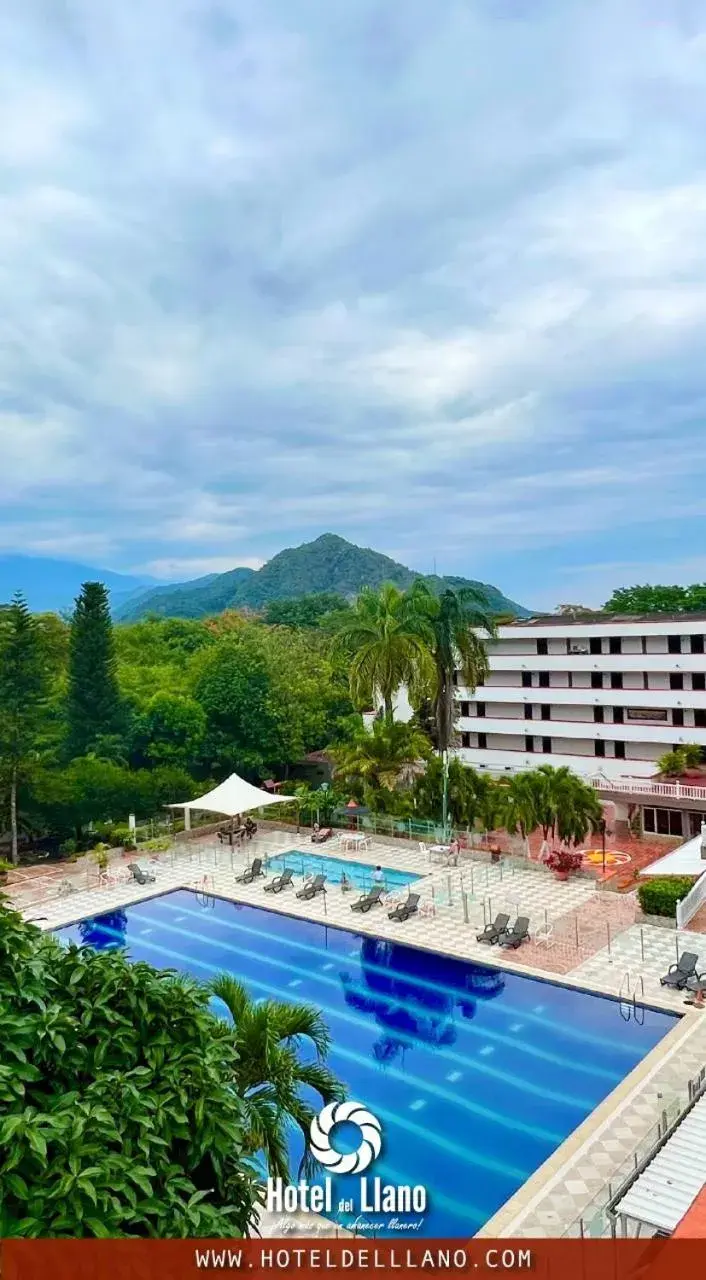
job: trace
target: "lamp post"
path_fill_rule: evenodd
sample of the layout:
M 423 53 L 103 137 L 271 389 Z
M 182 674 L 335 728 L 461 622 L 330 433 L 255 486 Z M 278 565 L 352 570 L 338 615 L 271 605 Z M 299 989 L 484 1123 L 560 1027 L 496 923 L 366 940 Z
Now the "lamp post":
M 605 878 L 606 866 L 606 819 L 603 817 L 600 821 L 599 828 L 601 836 L 602 846 L 602 873 L 603 879 Z
M 442 776 L 443 780 L 442 789 L 442 816 L 443 838 L 445 842 L 447 834 L 448 812 L 448 751 L 442 752 Z

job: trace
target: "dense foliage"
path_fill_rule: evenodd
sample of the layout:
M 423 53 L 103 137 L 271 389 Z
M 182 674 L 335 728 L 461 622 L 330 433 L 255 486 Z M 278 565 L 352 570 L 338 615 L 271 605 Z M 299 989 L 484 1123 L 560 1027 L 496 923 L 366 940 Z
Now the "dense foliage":
M 666 753 L 658 760 L 658 770 L 661 775 L 679 777 L 689 770 L 698 768 L 704 761 L 704 750 L 699 744 L 686 744 Z
M 706 584 L 695 584 L 688 586 L 637 586 L 615 590 L 603 609 L 610 613 L 633 613 L 642 614 L 702 612 L 706 611 Z
M 234 1085 L 240 1068 L 231 1034 L 209 1009 L 209 992 L 188 980 L 124 959 L 123 954 L 62 947 L 0 904 L 0 1032 L 4 1049 L 0 1071 L 0 1236 L 45 1236 L 228 1237 L 248 1232 L 255 1202 L 254 1173 L 243 1153 L 248 1114 Z
M 131 811 L 140 819 L 158 815 L 163 805 L 191 797 L 234 769 L 257 783 L 342 736 L 352 714 L 346 664 L 333 655 L 326 629 L 268 625 L 232 612 L 206 620 L 150 619 L 129 625 L 111 625 L 104 593 L 86 584 L 69 623 L 54 615 L 32 617 L 20 600 L 2 612 L 0 623 L 0 829 L 9 830 L 15 778 L 20 835 L 70 849 L 86 847 L 89 824 L 124 826 Z M 110 841 L 110 831 L 101 830 L 100 837 Z
M 646 914 L 674 918 L 676 914 L 676 904 L 688 894 L 694 883 L 694 878 L 674 876 L 672 877 L 655 877 L 647 879 L 638 886 L 638 897 L 642 911 Z

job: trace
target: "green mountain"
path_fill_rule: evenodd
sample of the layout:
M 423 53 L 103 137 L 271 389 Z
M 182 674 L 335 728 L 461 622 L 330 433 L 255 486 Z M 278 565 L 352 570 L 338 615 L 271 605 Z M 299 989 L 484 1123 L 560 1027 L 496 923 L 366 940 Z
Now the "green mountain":
M 147 591 L 124 605 L 117 613 L 118 620 L 131 621 L 148 614 L 193 618 L 220 612 L 227 608 L 248 608 L 257 610 L 275 600 L 290 599 L 315 593 L 329 592 L 353 599 L 364 586 L 377 586 L 390 581 L 405 589 L 421 575 L 370 549 L 361 548 L 333 534 L 327 533 L 309 543 L 282 551 L 257 571 L 242 568 L 190 582 L 170 585 Z M 494 586 L 458 577 L 431 576 L 424 579 L 437 588 L 470 586 L 483 590 L 493 614 L 509 613 L 519 617 L 529 616 L 530 611 L 508 599 Z

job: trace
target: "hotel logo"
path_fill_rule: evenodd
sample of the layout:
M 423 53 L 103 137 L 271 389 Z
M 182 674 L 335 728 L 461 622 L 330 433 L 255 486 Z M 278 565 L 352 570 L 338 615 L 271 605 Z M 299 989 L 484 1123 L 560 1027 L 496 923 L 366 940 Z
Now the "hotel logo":
M 332 1173 L 345 1174 L 363 1173 L 381 1153 L 381 1125 L 379 1120 L 359 1102 L 329 1103 L 312 1121 L 310 1127 L 310 1150 L 317 1160 Z M 344 1154 L 335 1150 L 331 1142 L 331 1133 L 335 1126 L 345 1122 L 351 1123 L 359 1129 L 361 1136 L 360 1144 L 354 1152 Z

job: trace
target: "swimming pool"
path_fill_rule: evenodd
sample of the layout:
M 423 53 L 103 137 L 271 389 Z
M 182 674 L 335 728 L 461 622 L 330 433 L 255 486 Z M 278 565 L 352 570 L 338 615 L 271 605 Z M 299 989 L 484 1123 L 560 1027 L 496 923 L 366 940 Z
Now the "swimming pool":
M 131 958 L 180 969 L 206 981 L 225 969 L 241 978 L 254 997 L 310 1001 L 322 1010 L 332 1034 L 331 1066 L 346 1083 L 350 1097 L 366 1104 L 382 1123 L 384 1149 L 368 1173 L 391 1183 L 422 1184 L 428 1189 L 429 1208 L 416 1235 L 459 1238 L 476 1232 L 674 1025 L 675 1016 L 646 1008 L 643 1024 L 624 1020 L 616 1001 L 472 963 L 245 905 L 177 890 L 57 931 L 59 938 L 100 948 L 125 947 Z M 380 1235 L 394 1234 L 389 1214 L 366 1214 Z M 337 1178 L 335 1199 L 352 1193 L 351 1179 Z M 302 1150 L 293 1146 L 294 1170 Z
M 372 877 L 376 865 L 347 860 L 329 856 L 295 850 L 282 854 L 274 855 L 268 858 L 266 863 L 268 872 L 279 874 L 286 868 L 292 869 L 296 875 L 311 875 L 324 874 L 331 883 L 340 883 L 343 872 L 360 890 L 369 890 L 373 883 Z M 393 891 L 407 886 L 419 878 L 419 874 L 383 867 L 385 885 L 388 890 Z

